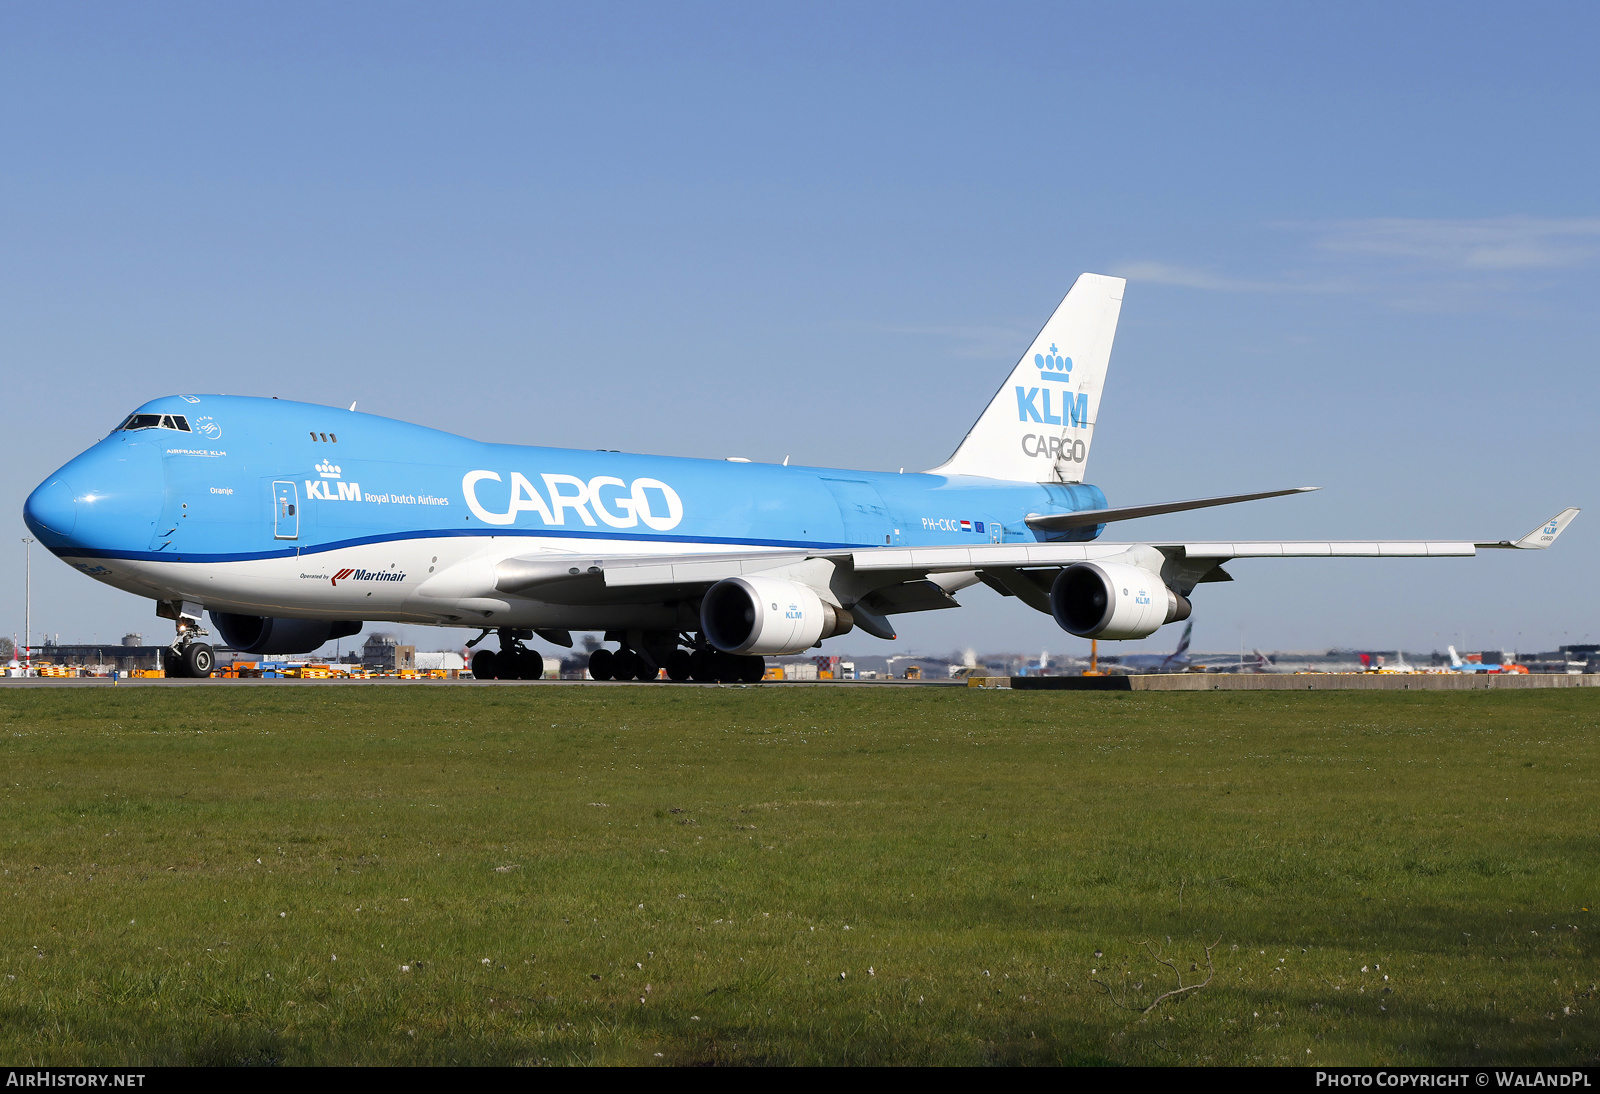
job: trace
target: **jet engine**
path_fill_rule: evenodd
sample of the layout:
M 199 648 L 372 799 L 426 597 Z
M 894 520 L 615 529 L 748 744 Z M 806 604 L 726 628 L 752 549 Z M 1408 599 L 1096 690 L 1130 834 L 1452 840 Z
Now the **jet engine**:
M 212 611 L 209 615 L 224 645 L 244 653 L 261 654 L 284 654 L 309 652 L 332 640 L 358 634 L 364 625 L 362 621 L 331 621 L 252 616 Z
M 1187 618 L 1191 612 L 1190 600 L 1168 588 L 1158 575 L 1143 567 L 1113 562 L 1081 562 L 1063 569 L 1051 586 L 1049 601 L 1053 617 L 1064 630 L 1081 637 L 1117 640 L 1144 638 L 1166 623 Z
M 700 612 L 703 636 L 714 648 L 730 654 L 766 656 L 798 653 L 813 646 L 822 639 L 845 633 L 854 628 L 851 613 L 825 603 L 812 587 L 780 578 L 755 576 L 724 579 L 711 587 L 703 599 Z

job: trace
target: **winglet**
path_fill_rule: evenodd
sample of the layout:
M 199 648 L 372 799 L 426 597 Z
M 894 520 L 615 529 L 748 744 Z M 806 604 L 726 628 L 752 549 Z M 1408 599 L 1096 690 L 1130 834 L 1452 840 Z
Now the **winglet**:
M 1505 541 L 1475 544 L 1479 548 L 1498 548 L 1543 549 L 1550 546 L 1581 510 L 1577 508 L 1567 508 L 1516 541 Z

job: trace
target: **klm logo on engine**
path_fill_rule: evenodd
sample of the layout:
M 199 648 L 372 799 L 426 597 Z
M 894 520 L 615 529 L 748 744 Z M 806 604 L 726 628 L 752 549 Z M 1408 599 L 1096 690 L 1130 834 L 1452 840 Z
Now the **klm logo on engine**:
M 326 459 L 315 465 L 320 477 L 316 480 L 304 480 L 308 498 L 331 501 L 362 501 L 362 495 L 359 483 L 339 481 L 343 470 Z

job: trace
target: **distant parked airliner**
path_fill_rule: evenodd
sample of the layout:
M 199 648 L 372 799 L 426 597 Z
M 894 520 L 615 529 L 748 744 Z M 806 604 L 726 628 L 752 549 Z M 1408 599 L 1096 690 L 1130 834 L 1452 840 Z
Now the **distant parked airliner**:
M 479 650 L 471 664 L 478 677 L 531 678 L 542 672 L 542 659 L 521 644 L 534 634 L 570 647 L 572 631 L 601 631 L 619 647 L 594 652 L 588 665 L 595 678 L 760 679 L 765 656 L 796 653 L 854 629 L 892 640 L 896 614 L 959 606 L 953 594 L 979 582 L 1053 617 L 1064 630 L 1084 638 L 1138 639 L 1191 614 L 1190 596 L 1199 582 L 1232 580 L 1220 567 L 1230 559 L 1272 556 L 1461 556 L 1483 548 L 1546 548 L 1578 511 L 1569 508 L 1518 540 L 1487 542 L 1101 542 L 1110 522 L 1295 493 L 1304 488 L 1115 508 L 1084 477 L 1125 284 L 1120 278 L 1084 273 L 1072 288 L 949 460 L 926 473 L 902 474 L 492 444 L 350 410 L 262 398 L 180 394 L 147 403 L 33 490 L 23 509 L 28 528 L 56 555 L 97 580 L 156 602 L 158 615 L 175 621 L 172 673 L 209 676 L 213 663 L 203 612 L 227 646 L 252 654 L 306 653 L 375 619 L 498 633 L 499 651 Z

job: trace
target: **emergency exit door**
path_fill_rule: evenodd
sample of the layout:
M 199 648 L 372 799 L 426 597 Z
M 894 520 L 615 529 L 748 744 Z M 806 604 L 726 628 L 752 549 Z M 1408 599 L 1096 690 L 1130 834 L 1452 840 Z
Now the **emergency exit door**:
M 274 521 L 275 538 L 279 540 L 292 540 L 298 538 L 298 492 L 296 482 L 278 481 L 273 483 L 275 516 Z

